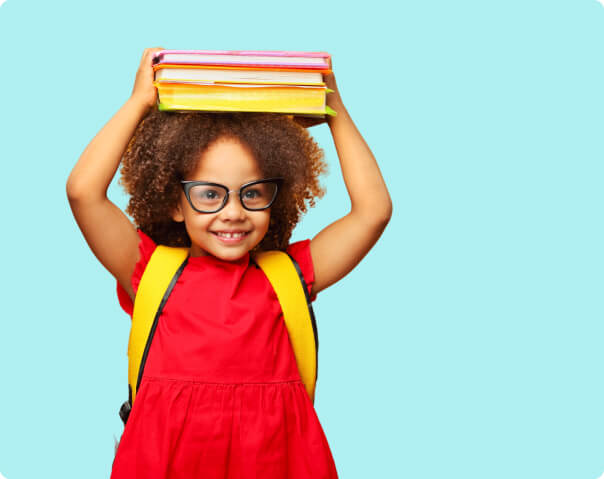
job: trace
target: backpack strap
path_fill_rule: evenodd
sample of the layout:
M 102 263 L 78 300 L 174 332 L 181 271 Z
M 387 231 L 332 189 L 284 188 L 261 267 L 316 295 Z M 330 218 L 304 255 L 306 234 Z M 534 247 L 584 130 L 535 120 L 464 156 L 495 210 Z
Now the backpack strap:
M 142 376 L 146 359 L 161 312 L 178 278 L 186 265 L 189 253 L 188 248 L 175 248 L 162 245 L 158 245 L 154 251 L 144 271 L 135 297 L 128 349 L 129 366 L 128 379 L 130 390 L 130 404 L 134 401 Z
M 300 374 L 310 399 L 314 404 L 314 396 L 317 377 L 318 353 L 318 337 L 316 323 L 309 296 L 307 287 L 299 266 L 289 254 L 279 251 L 266 251 L 254 255 L 254 259 L 266 275 L 276 294 L 282 309 L 284 318 Z
M 128 369 L 129 399 L 122 405 L 119 414 L 125 425 L 141 381 L 146 360 L 161 312 L 188 259 L 188 248 L 178 248 L 158 245 L 152 255 L 144 271 L 135 298 L 128 349 Z M 291 256 L 281 251 L 266 251 L 254 255 L 253 259 L 266 275 L 276 294 L 281 306 L 284 318 L 300 374 L 310 399 L 314 404 L 314 394 L 317 377 L 318 337 L 316 323 L 307 287 L 299 266 Z

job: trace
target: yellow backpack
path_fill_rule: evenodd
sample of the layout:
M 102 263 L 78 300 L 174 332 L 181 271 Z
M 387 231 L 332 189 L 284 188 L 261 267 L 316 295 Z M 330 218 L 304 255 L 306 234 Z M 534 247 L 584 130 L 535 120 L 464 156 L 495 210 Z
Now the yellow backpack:
M 143 375 L 144 366 L 162 310 L 178 278 L 186 266 L 189 252 L 188 248 L 180 248 L 158 245 L 152 255 L 142 276 L 135 299 L 128 349 L 129 365 L 128 369 L 129 399 L 122 405 L 119 414 L 125 424 L 127 420 Z M 307 288 L 299 266 L 291 256 L 281 251 L 267 251 L 251 255 L 252 259 L 262 270 L 271 284 L 279 300 L 299 371 L 309 397 L 313 403 L 317 377 L 318 337 L 316 324 Z

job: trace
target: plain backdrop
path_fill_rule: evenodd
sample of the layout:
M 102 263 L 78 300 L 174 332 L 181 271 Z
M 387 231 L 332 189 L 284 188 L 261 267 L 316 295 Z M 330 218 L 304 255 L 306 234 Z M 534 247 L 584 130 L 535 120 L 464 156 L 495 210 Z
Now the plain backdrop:
M 72 218 L 65 195 L 66 177 L 88 143 L 128 98 L 143 48 L 159 46 L 175 49 L 263 49 L 328 51 L 331 55 L 343 100 L 378 160 L 394 201 L 394 216 L 383 237 L 361 265 L 338 284 L 319 294 L 315 307 L 321 342 L 316 406 L 341 478 L 596 479 L 604 470 L 604 260 L 603 193 L 604 113 L 604 7 L 594 0 L 422 1 L 320 2 L 119 1 L 88 2 L 7 0 L 0 8 L 0 142 L 1 174 L 0 471 L 7 479 L 109 478 L 114 441 L 123 431 L 116 411 L 126 395 L 126 347 L 130 320 L 117 305 L 114 280 L 92 256 Z M 325 152 L 330 171 L 323 181 L 328 193 L 295 230 L 294 240 L 310 237 L 348 211 L 349 202 L 327 126 L 310 129 Z M 122 208 L 128 200 L 116 182 L 109 195 Z

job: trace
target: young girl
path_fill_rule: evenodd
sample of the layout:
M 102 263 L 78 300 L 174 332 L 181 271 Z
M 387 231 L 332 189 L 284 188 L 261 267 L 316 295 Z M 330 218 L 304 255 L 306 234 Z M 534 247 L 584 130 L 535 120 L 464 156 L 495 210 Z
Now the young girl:
M 324 169 L 321 151 L 302 126 L 282 114 L 217 114 L 157 111 L 151 59 L 157 48 L 144 50 L 131 97 L 90 143 L 75 166 L 67 182 L 67 193 L 75 219 L 95 256 L 117 280 L 119 303 L 130 315 L 141 276 L 157 244 L 190 247 L 190 257 L 165 306 L 155 333 L 136 399 L 114 459 L 112 479 L 190 479 L 194 478 L 331 479 L 338 475 L 320 423 L 301 379 L 277 298 L 265 275 L 250 260 L 250 251 L 277 249 L 286 250 L 298 263 L 311 297 L 342 278 L 360 262 L 377 240 L 391 217 L 391 201 L 375 159 L 344 108 L 333 75 L 325 75 L 325 83 L 335 92 L 328 95 L 328 103 L 339 115 L 328 120 L 351 202 L 350 212 L 318 233 L 313 239 L 289 244 L 292 230 L 309 203 L 322 194 L 317 177 Z M 134 218 L 136 226 L 106 197 L 106 191 L 123 157 L 122 181 L 131 197 L 127 211 Z

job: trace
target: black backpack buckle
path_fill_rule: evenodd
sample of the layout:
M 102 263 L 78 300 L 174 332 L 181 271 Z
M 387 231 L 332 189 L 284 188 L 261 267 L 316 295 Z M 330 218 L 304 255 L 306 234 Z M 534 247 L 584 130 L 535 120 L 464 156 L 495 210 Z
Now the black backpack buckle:
M 119 415 L 125 425 L 126 424 L 132 408 L 130 401 L 129 400 L 124 402 L 120 408 L 119 413 Z

